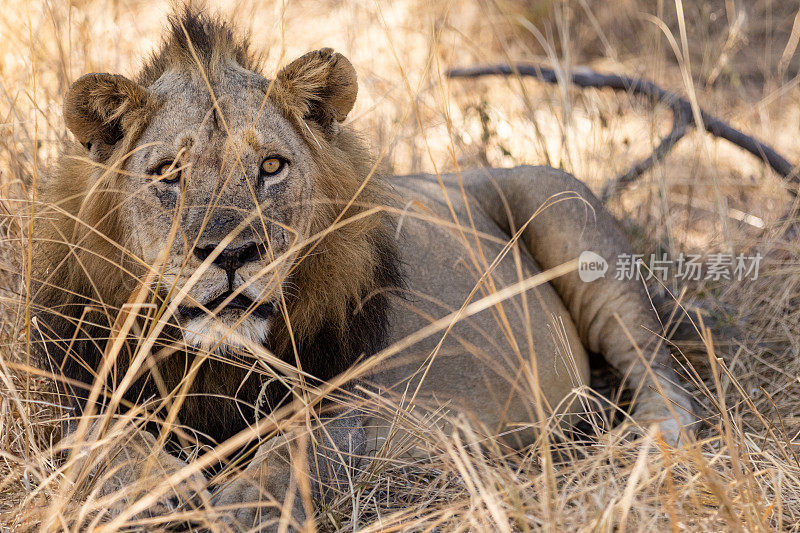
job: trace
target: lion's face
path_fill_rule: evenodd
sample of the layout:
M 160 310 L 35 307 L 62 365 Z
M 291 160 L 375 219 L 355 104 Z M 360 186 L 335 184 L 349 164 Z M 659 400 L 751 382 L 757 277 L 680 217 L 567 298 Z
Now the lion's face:
M 264 342 L 283 302 L 294 286 L 287 279 L 315 218 L 315 188 L 320 172 L 302 126 L 317 143 L 311 127 L 328 142 L 338 134 L 338 123 L 351 108 L 355 97 L 355 76 L 351 65 L 342 57 L 327 50 L 306 55 L 284 69 L 273 83 L 231 61 L 215 64 L 212 80 L 191 69 L 167 69 L 147 88 L 117 75 L 87 75 L 73 85 L 65 103 L 65 120 L 92 159 L 104 163 L 118 157 L 120 172 L 113 173 L 113 186 L 121 191 L 117 229 L 132 263 L 149 267 L 143 279 L 175 309 L 174 315 L 188 343 L 205 349 Z
M 266 98 L 267 84 L 239 70 L 225 75 L 226 84 L 213 87 L 216 107 L 207 89 L 187 76 L 167 73 L 149 90 L 162 102 L 139 139 L 126 167 L 126 200 L 121 218 L 131 239 L 127 246 L 148 265 L 160 267 L 162 274 L 153 280 L 171 300 L 179 301 L 176 317 L 190 343 L 210 348 L 224 339 L 231 343 L 232 332 L 259 343 L 266 339 L 270 319 L 277 307 L 290 262 L 287 252 L 306 237 L 311 214 L 312 173 L 311 158 L 301 137 Z

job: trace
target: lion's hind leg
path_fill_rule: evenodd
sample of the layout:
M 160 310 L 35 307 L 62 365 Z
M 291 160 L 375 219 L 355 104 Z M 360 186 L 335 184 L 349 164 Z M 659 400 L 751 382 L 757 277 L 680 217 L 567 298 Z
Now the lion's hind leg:
M 583 345 L 589 350 L 600 354 L 625 377 L 627 387 L 634 391 L 634 419 L 639 425 L 657 423 L 668 442 L 677 443 L 690 431 L 695 421 L 692 398 L 680 385 L 671 364 L 670 355 L 660 336 L 661 326 L 640 278 L 616 275 L 612 267 L 591 277 L 574 270 L 551 281 L 569 311 Z M 548 167 L 519 167 L 511 169 L 495 169 L 487 176 L 477 175 L 466 188 L 496 223 L 510 235 L 522 230 L 521 240 L 535 261 L 545 270 L 577 260 L 579 270 L 581 256 L 609 265 L 615 265 L 619 257 L 634 257 L 630 245 L 614 218 L 586 186 L 570 174 Z

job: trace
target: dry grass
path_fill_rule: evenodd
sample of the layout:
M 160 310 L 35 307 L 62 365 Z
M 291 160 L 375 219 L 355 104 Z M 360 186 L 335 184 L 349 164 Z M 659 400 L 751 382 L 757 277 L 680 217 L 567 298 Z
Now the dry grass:
M 758 251 L 765 256 L 757 282 L 666 283 L 695 318 L 712 326 L 677 344 L 695 365 L 685 367 L 707 422 L 696 445 L 670 449 L 652 432 L 631 444 L 609 436 L 562 442 L 548 434 L 526 454 L 510 454 L 464 419 L 452 420 L 462 431 L 445 434 L 411 415 L 401 419 L 431 460 L 412 464 L 402 458 L 405 442 L 395 442 L 368 473 L 317 518 L 319 529 L 417 530 L 679 530 L 746 531 L 800 528 L 800 334 L 798 246 L 781 238 L 779 217 L 791 204 L 782 182 L 753 158 L 722 142 L 694 132 L 660 165 L 610 206 L 624 223 L 639 252 Z M 770 143 L 793 161 L 800 161 L 800 97 L 797 43 L 791 36 L 799 3 L 764 0 L 705 0 L 676 11 L 681 2 L 576 0 L 441 2 L 402 0 L 383 2 L 232 0 L 220 3 L 221 12 L 234 14 L 275 66 L 309 49 L 332 46 L 348 55 L 358 70 L 361 90 L 351 120 L 384 156 L 384 172 L 445 171 L 472 165 L 552 164 L 573 172 L 595 189 L 651 149 L 668 127 L 669 112 L 609 91 L 580 91 L 513 79 L 450 82 L 442 77 L 446 67 L 484 62 L 545 61 L 644 76 L 682 94 L 695 94 L 701 105 Z M 65 134 L 60 99 L 71 81 L 91 70 L 131 74 L 158 39 L 168 3 L 145 0 L 87 0 L 67 2 L 6 0 L 0 22 L 0 179 L 5 216 L 1 219 L 0 376 L 0 530 L 38 530 L 47 519 L 51 529 L 76 529 L 96 504 L 85 486 L 68 486 L 54 451 L 63 415 L 48 380 L 20 369 L 31 365 L 25 304 L 26 228 L 29 184 L 43 172 Z M 763 229 L 741 221 L 743 212 L 763 222 Z M 391 413 L 391 406 L 374 404 L 369 407 Z

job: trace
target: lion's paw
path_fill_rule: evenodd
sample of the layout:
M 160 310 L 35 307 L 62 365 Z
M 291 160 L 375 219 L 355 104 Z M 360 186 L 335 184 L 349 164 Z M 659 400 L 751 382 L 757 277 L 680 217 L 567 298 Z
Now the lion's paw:
M 631 440 L 642 437 L 648 432 L 648 428 L 654 424 L 658 426 L 658 431 L 662 440 L 670 446 L 679 447 L 685 444 L 690 437 L 694 435 L 694 426 L 697 421 L 696 417 L 676 406 L 671 410 L 661 401 L 659 405 L 640 405 L 633 413 L 633 420 L 625 422 L 611 430 L 611 434 L 626 440 Z
M 147 455 L 141 446 L 136 446 L 142 442 L 120 449 L 103 470 L 96 473 L 96 497 L 110 502 L 105 513 L 108 518 L 114 518 L 127 508 L 148 495 L 154 488 L 161 489 L 171 475 L 190 466 L 179 458 L 162 450 L 152 455 Z M 207 480 L 201 472 L 194 472 L 185 479 L 172 485 L 149 506 L 134 516 L 134 520 L 149 518 L 165 518 L 174 513 L 200 508 L 212 500 L 207 488 Z M 140 440 L 149 445 L 152 438 L 145 437 Z
M 281 504 L 264 491 L 256 480 L 247 475 L 243 475 L 224 486 L 212 499 L 214 507 L 221 517 L 221 521 L 236 531 L 243 530 L 265 532 L 278 531 L 282 511 Z M 301 502 L 295 502 L 291 515 L 292 522 L 296 524 L 302 523 L 305 517 Z M 289 527 L 289 532 L 294 529 Z

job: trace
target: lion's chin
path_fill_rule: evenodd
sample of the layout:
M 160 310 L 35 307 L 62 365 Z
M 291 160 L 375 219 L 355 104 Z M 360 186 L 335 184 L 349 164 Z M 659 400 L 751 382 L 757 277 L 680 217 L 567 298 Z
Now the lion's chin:
M 221 317 L 200 317 L 191 320 L 182 327 L 184 340 L 188 345 L 204 351 L 215 352 L 224 352 L 234 349 L 252 350 L 252 346 L 262 346 L 266 342 L 269 331 L 269 320 L 254 316 L 249 316 L 243 319 L 231 319 L 225 311 Z

